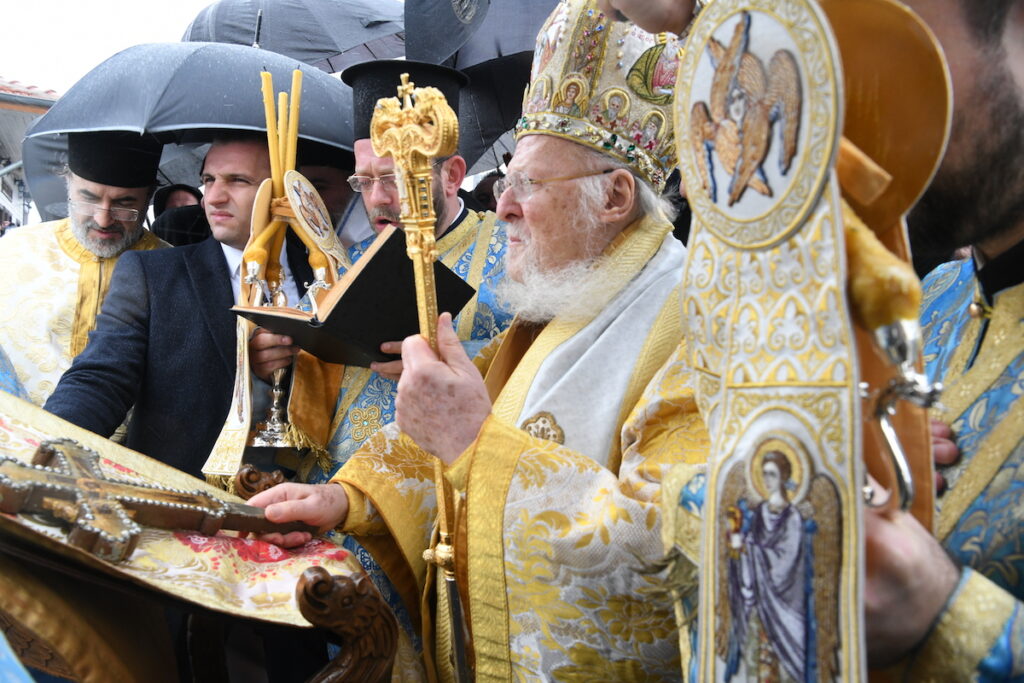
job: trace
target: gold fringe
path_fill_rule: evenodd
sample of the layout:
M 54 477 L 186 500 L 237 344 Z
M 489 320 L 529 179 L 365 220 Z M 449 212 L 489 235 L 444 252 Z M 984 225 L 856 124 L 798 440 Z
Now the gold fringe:
M 303 464 L 309 463 L 312 459 L 325 475 L 331 472 L 332 460 L 329 451 L 306 433 L 300 429 L 293 423 L 290 422 L 287 425 L 287 432 L 289 440 L 293 443 L 295 448 L 302 450 L 308 450 L 309 452 L 302 460 Z
M 205 477 L 208 484 L 229 492 L 233 494 L 237 494 L 234 484 L 235 484 L 235 477 L 227 475 L 218 475 L 206 474 Z

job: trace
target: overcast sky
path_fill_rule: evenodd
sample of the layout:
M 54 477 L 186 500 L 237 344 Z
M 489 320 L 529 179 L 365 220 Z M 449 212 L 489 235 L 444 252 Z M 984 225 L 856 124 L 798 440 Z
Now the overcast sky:
M 4 3 L 3 18 L 5 27 L 3 40 L 0 44 L 0 77 L 63 93 L 83 75 L 107 58 L 125 48 L 139 43 L 160 42 L 177 42 L 198 12 L 215 0 L 13 0 Z

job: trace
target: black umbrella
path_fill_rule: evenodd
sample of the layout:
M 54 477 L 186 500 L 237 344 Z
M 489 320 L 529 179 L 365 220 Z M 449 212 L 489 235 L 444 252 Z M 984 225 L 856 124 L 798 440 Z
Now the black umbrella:
M 260 49 L 220 43 L 187 42 L 143 44 L 118 52 L 85 75 L 28 130 L 27 137 L 43 134 L 106 130 L 125 130 L 152 134 L 165 141 L 208 141 L 215 130 L 265 130 L 264 106 L 260 86 L 260 72 L 271 72 L 276 92 L 289 90 L 293 69 L 301 69 L 303 76 L 299 136 L 303 138 L 351 150 L 351 90 L 338 79 L 292 58 Z
M 404 56 L 403 5 L 397 0 L 220 0 L 200 11 L 185 32 L 182 41 L 201 41 L 248 45 L 258 44 L 260 48 L 286 55 L 331 73 L 343 70 L 347 65 L 374 59 Z
M 536 35 L 559 0 L 488 0 L 459 2 L 451 0 L 407 0 L 405 7 L 406 26 L 421 26 L 426 22 L 443 23 L 433 30 L 430 41 L 415 42 L 412 35 L 407 37 L 407 58 L 440 63 L 464 71 L 472 81 L 460 96 L 460 136 L 459 151 L 474 172 L 497 167 L 505 147 L 493 147 L 500 137 L 512 128 L 521 114 L 523 92 L 528 84 Z M 460 4 L 464 6 L 475 5 L 469 22 L 462 21 L 454 8 Z M 450 5 L 446 12 L 439 10 L 436 5 Z
M 405 26 L 415 28 L 406 35 L 406 57 L 411 60 L 442 64 L 458 50 L 482 24 L 492 2 L 488 0 L 406 0 L 404 8 Z
M 47 209 L 53 195 L 37 180 L 34 184 L 28 168 L 44 168 L 43 175 L 60 161 L 62 151 L 67 149 L 64 133 L 109 130 L 124 130 L 150 134 L 165 142 L 207 142 L 220 130 L 265 130 L 265 112 L 260 87 L 260 71 L 272 73 L 275 92 L 289 91 L 294 68 L 303 71 L 299 137 L 350 150 L 352 146 L 352 124 L 351 89 L 338 79 L 294 59 L 260 49 L 229 44 L 192 42 L 137 45 L 118 53 L 89 72 L 52 106 L 27 132 L 23 152 L 30 192 L 39 206 Z M 46 136 L 47 140 L 36 142 L 34 138 Z

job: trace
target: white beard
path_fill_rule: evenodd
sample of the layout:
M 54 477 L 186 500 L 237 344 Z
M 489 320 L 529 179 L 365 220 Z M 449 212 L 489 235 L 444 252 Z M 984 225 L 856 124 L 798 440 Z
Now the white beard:
M 625 283 L 615 276 L 595 239 L 601 227 L 596 211 L 604 202 L 604 185 L 601 178 L 588 178 L 581 181 L 575 207 L 565 213 L 573 217 L 574 230 L 565 239 L 573 239 L 583 246 L 581 259 L 557 267 L 544 269 L 539 266 L 542 254 L 536 253 L 537 245 L 529 239 L 527 231 L 520 230 L 515 221 L 509 222 L 506 228 L 510 236 L 517 235 L 525 241 L 518 282 L 506 277 L 495 290 L 500 303 L 522 320 L 535 323 L 545 323 L 557 317 L 568 321 L 588 321 L 596 316 L 621 289 Z
M 588 321 L 602 311 L 623 286 L 622 277 L 615 277 L 605 256 L 585 261 L 573 262 L 557 270 L 545 272 L 538 269 L 534 263 L 524 265 L 518 282 L 506 277 L 498 286 L 496 292 L 500 302 L 522 320 L 535 323 L 545 323 L 557 317 L 569 321 Z

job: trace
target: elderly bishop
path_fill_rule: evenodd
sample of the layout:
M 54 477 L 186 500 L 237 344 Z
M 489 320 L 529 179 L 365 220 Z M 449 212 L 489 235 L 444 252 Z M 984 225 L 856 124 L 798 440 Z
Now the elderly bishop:
M 662 475 L 675 463 L 705 457 L 706 437 L 684 381 L 651 383 L 681 338 L 679 287 L 685 248 L 671 236 L 670 213 L 659 194 L 674 163 L 669 93 L 652 90 L 642 71 L 679 47 L 627 24 L 611 22 L 588 1 L 560 2 L 541 30 L 515 154 L 506 177 L 496 182 L 497 214 L 508 225 L 507 280 L 501 293 L 517 315 L 509 330 L 471 362 L 445 314 L 439 319 L 437 355 L 420 336 L 405 339 L 395 422 L 367 442 L 325 486 L 283 484 L 252 499 L 272 520 L 301 519 L 324 528 L 337 526 L 360 539 L 411 603 L 432 605 L 432 573 L 421 553 L 430 544 L 435 517 L 448 518 L 463 625 L 444 606 L 451 593 L 438 589 L 435 613 L 423 615 L 424 660 L 445 679 L 452 673 L 450 644 L 466 643 L 464 662 L 475 680 L 678 678 L 679 659 L 671 602 L 657 578 L 640 570 L 644 561 L 660 557 L 658 497 Z M 568 84 L 573 84 L 578 108 L 566 114 L 557 109 Z M 651 131 L 643 145 L 625 134 L 634 128 Z M 273 539 L 287 545 L 305 540 L 299 533 Z M 435 479 L 436 460 L 443 462 L 441 487 Z M 613 100 L 618 108 L 613 119 L 603 114 Z

